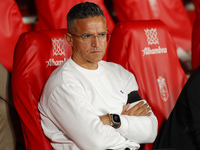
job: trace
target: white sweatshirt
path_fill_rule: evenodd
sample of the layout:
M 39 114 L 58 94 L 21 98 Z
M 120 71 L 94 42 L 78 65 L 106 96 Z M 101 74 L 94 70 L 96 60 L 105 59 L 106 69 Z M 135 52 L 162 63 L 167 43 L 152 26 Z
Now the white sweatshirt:
M 88 70 L 83 68 L 78 65 L 70 58 L 66 61 L 52 73 L 46 84 L 38 106 L 41 117 L 41 124 L 45 135 L 50 139 L 52 147 L 56 150 L 94 150 L 117 149 L 121 150 L 126 148 L 137 149 L 140 147 L 139 143 L 149 143 L 154 141 L 156 137 L 158 124 L 156 118 L 153 113 L 150 117 L 144 116 L 139 117 L 137 116 L 129 116 L 121 115 L 122 109 L 127 102 L 128 94 L 133 91 L 138 91 L 138 86 L 134 76 L 118 64 L 102 61 L 98 62 L 98 69 L 94 70 Z M 121 125 L 119 129 L 115 129 L 109 125 L 105 125 L 100 121 L 99 116 L 108 114 L 106 113 L 114 113 L 119 114 L 121 118 Z

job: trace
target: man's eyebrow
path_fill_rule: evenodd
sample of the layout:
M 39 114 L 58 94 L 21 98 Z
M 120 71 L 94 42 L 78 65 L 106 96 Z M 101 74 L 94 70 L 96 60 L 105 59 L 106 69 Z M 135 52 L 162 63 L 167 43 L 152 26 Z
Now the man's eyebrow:
M 96 34 L 107 33 L 107 31 L 103 31 Z M 92 33 L 84 33 L 81 35 L 88 34 L 94 34 Z
M 99 34 L 106 33 L 108 32 L 106 31 L 102 31 L 104 32 L 100 32 Z

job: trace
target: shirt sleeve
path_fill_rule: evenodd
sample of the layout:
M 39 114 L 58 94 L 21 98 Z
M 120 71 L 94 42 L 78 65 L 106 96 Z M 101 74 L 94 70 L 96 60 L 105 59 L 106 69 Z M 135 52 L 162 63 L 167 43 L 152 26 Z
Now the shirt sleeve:
M 131 116 L 121 115 L 121 126 L 117 131 L 122 135 L 128 139 L 137 143 L 141 143 L 139 144 L 146 143 L 152 143 L 155 139 L 157 135 L 158 126 L 158 122 L 156 117 L 152 112 L 151 116 Z M 122 70 L 120 72 L 126 86 L 126 89 L 127 93 L 131 93 L 133 91 L 138 91 L 138 86 L 135 77 L 132 73 L 128 71 L 123 68 L 119 68 Z
M 153 143 L 157 135 L 158 126 L 158 122 L 156 117 L 155 116 L 151 110 L 151 116 L 133 116 L 121 115 L 121 124 L 120 128 L 116 129 L 119 133 L 128 139 L 134 142 L 142 144 L 143 143 Z M 135 102 L 135 104 L 130 107 L 133 107 L 136 103 L 140 102 L 138 101 L 139 102 Z M 143 100 L 144 101 L 146 102 L 147 101 Z
M 133 91 L 138 91 L 138 85 L 134 75 L 130 72 L 122 67 L 122 66 L 119 65 L 117 66 L 119 71 L 118 72 L 122 79 L 123 79 L 125 87 L 126 87 L 126 92 L 129 93 Z
M 93 150 L 94 149 L 106 149 L 110 148 L 119 147 L 119 145 L 126 145 L 126 143 L 131 142 L 119 134 L 121 133 L 115 131 L 115 129 L 107 125 L 103 125 L 99 118 L 95 113 L 95 111 L 91 105 L 88 101 L 83 88 L 74 84 L 75 85 L 63 85 L 58 87 L 53 91 L 48 99 L 48 114 L 54 124 L 65 134 L 81 149 Z

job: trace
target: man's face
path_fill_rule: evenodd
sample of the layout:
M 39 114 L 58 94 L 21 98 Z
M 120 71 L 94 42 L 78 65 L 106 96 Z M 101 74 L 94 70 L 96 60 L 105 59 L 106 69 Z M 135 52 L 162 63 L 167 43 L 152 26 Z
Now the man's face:
M 67 34 L 71 37 L 71 42 L 69 42 L 71 45 L 73 49 L 72 59 L 77 63 L 83 65 L 97 64 L 103 57 L 104 56 L 107 44 L 107 42 L 103 42 L 97 37 L 93 38 L 87 42 L 84 41 L 83 38 L 71 35 L 71 34 Z M 92 17 L 84 19 L 76 19 L 75 22 L 75 29 L 72 34 L 77 35 L 79 36 L 86 35 L 92 35 L 96 36 L 101 34 L 102 33 L 107 33 L 107 30 L 106 23 L 103 17 L 101 16 L 97 17 Z

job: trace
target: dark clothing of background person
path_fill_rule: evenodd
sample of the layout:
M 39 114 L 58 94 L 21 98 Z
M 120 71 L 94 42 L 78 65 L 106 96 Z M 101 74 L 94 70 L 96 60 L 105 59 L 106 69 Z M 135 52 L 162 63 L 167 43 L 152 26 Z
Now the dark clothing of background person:
M 153 147 L 154 149 L 161 148 L 174 148 L 184 150 L 200 150 L 200 65 L 192 74 L 185 85 L 178 99 L 174 108 L 169 117 L 169 118 L 164 126 L 164 130 L 162 130 L 158 136 L 155 142 Z

